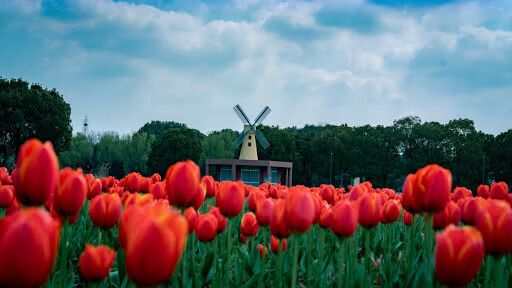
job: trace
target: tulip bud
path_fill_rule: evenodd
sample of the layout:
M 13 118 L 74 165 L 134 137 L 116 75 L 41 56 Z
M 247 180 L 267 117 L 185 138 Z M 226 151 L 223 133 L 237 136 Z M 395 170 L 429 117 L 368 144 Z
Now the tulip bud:
M 192 207 L 190 207 L 186 209 L 184 213 L 185 219 L 187 220 L 189 229 L 188 233 L 190 234 L 191 233 L 195 231 L 198 216 L 198 212 Z
M 170 204 L 179 207 L 186 207 L 191 206 L 195 195 L 197 193 L 200 179 L 200 171 L 198 166 L 193 161 L 188 160 L 186 161 L 179 162 L 169 167 L 165 178 L 166 188 Z
M 155 183 L 161 182 L 161 177 L 158 173 L 154 173 L 151 177 L 152 182 Z
M 316 214 L 316 210 L 314 200 L 310 193 L 305 191 L 301 189 L 294 189 L 289 192 L 286 201 L 286 216 L 289 228 L 292 231 L 302 234 L 309 230 L 315 219 Z
M 215 239 L 218 229 L 218 221 L 215 215 L 209 213 L 207 214 L 199 215 L 197 219 L 196 234 L 197 239 L 202 242 L 209 242 Z
M 121 214 L 121 202 L 119 196 L 116 194 L 101 194 L 92 199 L 89 206 L 89 215 L 91 220 L 96 227 L 103 229 L 110 229 L 114 227 L 118 222 Z
M 392 223 L 397 221 L 400 215 L 401 211 L 401 207 L 398 201 L 394 200 L 390 200 L 386 202 L 382 208 L 382 218 L 381 216 L 382 223 Z
M 323 200 L 329 202 L 327 203 L 331 203 L 332 202 L 334 198 L 335 190 L 334 186 L 330 185 L 322 185 L 321 188 L 320 194 Z
M 56 192 L 54 196 L 54 203 L 53 201 L 54 208 L 58 213 L 64 216 L 71 216 L 76 214 L 79 212 L 85 201 L 86 195 L 88 190 L 86 181 L 81 171 L 74 171 L 70 168 L 64 168 L 59 175 Z
M 449 225 L 450 224 L 458 225 L 461 219 L 461 211 L 459 207 L 454 203 L 450 201 L 440 213 L 434 214 L 433 219 L 433 228 L 439 230 L 439 229 L 443 229 Z
M 97 179 L 94 179 L 89 182 L 89 189 L 87 195 L 87 199 L 91 200 L 102 192 L 102 186 L 101 181 Z
M 38 139 L 30 139 L 21 146 L 16 165 L 17 168 L 16 173 L 13 172 L 16 197 L 22 204 L 29 206 L 38 206 L 43 205 L 51 193 L 55 190 L 59 171 L 59 165 L 57 157 L 50 142 L 41 143 Z
M 206 197 L 209 198 L 214 197 L 216 193 L 216 188 L 215 181 L 212 176 L 206 175 L 201 178 L 201 183 L 203 183 L 205 184 L 206 192 Z
M 124 178 L 125 180 L 125 189 L 133 193 L 141 191 L 142 178 L 140 174 L 135 172 L 133 172 L 129 174 Z
M 0 220 L 0 286 L 13 287 L 36 287 L 43 286 L 49 277 L 55 262 L 59 245 L 60 233 L 60 223 L 52 218 L 45 210 L 37 208 L 29 208 L 12 214 Z
M 163 182 L 157 182 L 151 186 L 149 192 L 149 193 L 153 195 L 154 199 L 165 199 L 167 196 L 165 189 L 165 183 Z
M 286 239 L 284 239 L 280 240 L 280 239 L 273 236 L 271 236 L 271 250 L 272 252 L 277 254 L 279 251 L 279 246 L 281 242 L 281 252 L 283 252 L 285 251 L 287 246 L 287 242 Z
M 507 183 L 503 182 L 500 182 L 496 183 L 496 182 L 491 185 L 491 186 L 489 195 L 491 199 L 497 199 L 504 200 L 508 200 L 508 187 Z
M 270 217 L 273 210 L 275 204 L 275 200 L 272 198 L 263 198 L 263 197 L 258 200 L 256 208 L 256 216 L 258 221 L 260 225 L 264 226 L 268 226 L 270 222 Z
M 220 233 L 224 231 L 227 225 L 227 218 L 221 213 L 219 208 L 218 207 L 214 207 L 210 209 L 209 213 L 213 215 L 217 218 L 218 222 L 218 228 L 217 232 Z
M 95 247 L 89 244 L 87 244 L 83 253 L 81 254 L 79 262 L 79 269 L 81 274 L 83 278 L 89 281 L 99 281 L 104 279 L 107 277 L 109 272 L 112 267 L 114 259 L 116 254 L 114 250 L 106 246 L 102 245 Z
M 327 205 L 322 205 L 320 216 L 317 222 L 320 228 L 326 228 L 330 227 L 333 219 L 333 213 L 331 207 Z M 328 202 L 323 202 L 326 203 Z
M 358 213 L 354 203 L 353 202 L 345 201 L 340 201 L 334 206 L 333 211 L 333 215 L 331 224 L 330 229 L 336 236 L 346 238 L 351 237 L 354 233 L 357 227 L 358 223 Z
M 291 235 L 289 227 L 287 222 L 286 215 L 286 200 L 280 199 L 275 204 L 271 214 L 269 223 L 271 234 L 276 237 L 281 239 L 289 237 Z
M 240 229 L 242 234 L 246 237 L 251 237 L 255 236 L 258 231 L 260 226 L 259 225 L 255 215 L 251 212 L 248 212 L 243 215 L 241 222 L 241 226 Z
M 422 210 L 426 212 L 438 212 L 442 211 L 450 199 L 450 194 L 452 187 L 452 179 L 451 172 L 447 169 L 445 169 L 438 165 L 433 164 L 420 169 L 416 173 L 414 185 L 413 197 L 415 203 L 421 203 Z
M 436 240 L 437 244 L 435 250 L 435 269 L 436 275 L 440 283 L 449 287 L 460 287 L 468 285 L 477 274 L 483 261 L 484 253 L 484 242 L 482 236 L 478 230 L 468 226 L 460 228 L 450 224 L 443 232 L 436 235 Z
M 358 217 L 359 223 L 362 227 L 368 228 L 372 228 L 377 226 L 379 222 L 380 218 L 381 210 L 381 202 L 379 198 L 376 194 L 372 193 L 367 193 L 360 197 L 358 201 L 358 209 L 359 213 Z
M 485 244 L 485 253 L 495 256 L 499 256 L 506 255 L 512 252 L 512 242 L 509 240 L 512 239 L 512 210 L 507 202 L 499 200 L 489 200 L 488 205 L 478 212 L 475 219 L 477 228 L 482 234 Z
M 0 208 L 7 208 L 11 206 L 14 199 L 14 187 L 12 186 L 3 185 L 5 186 L 0 186 Z
M 216 199 L 216 205 L 220 210 L 222 214 L 228 217 L 233 217 L 238 215 L 242 210 L 245 199 L 245 193 L 244 188 L 241 184 L 241 182 L 236 182 L 227 181 L 222 183 L 217 192 Z
M 261 244 L 258 244 L 258 246 L 260 258 L 262 258 L 268 254 L 268 249 Z
M 489 197 L 489 186 L 487 185 L 479 185 L 477 190 L 477 194 L 478 196 L 483 198 L 486 199 Z

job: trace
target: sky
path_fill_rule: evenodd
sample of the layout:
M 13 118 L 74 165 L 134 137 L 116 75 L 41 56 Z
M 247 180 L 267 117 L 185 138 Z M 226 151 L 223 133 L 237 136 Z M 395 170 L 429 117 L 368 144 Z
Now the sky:
M 109 0 L 0 0 L 0 77 L 23 79 L 50 89 L 56 88 L 71 106 L 73 131 L 79 132 L 87 114 L 90 129 L 96 131 L 116 131 L 123 134 L 136 131 L 147 122 L 154 120 L 182 122 L 205 133 L 226 128 L 242 131 L 243 125 L 231 108 L 239 103 L 252 121 L 267 104 L 273 110 L 262 124 L 301 127 L 306 124 L 392 125 L 394 120 L 410 115 L 417 115 L 424 121 L 447 123 L 450 119 L 467 118 L 474 120 L 477 129 L 495 135 L 512 128 L 512 1 L 491 1 L 319 0 L 315 1 L 239 0 L 168 0 L 113 1 Z

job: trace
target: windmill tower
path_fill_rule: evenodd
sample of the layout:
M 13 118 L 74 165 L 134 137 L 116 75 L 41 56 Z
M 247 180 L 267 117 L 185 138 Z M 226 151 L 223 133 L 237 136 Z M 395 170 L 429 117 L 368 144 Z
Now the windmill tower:
M 256 126 L 260 125 L 261 123 L 267 116 L 271 111 L 271 110 L 267 105 L 256 118 L 253 124 L 252 124 L 247 116 L 238 104 L 233 108 L 233 109 L 242 121 L 244 125 L 244 130 L 239 135 L 233 143 L 236 148 L 242 144 L 239 160 L 258 160 L 256 141 L 256 137 L 264 149 L 268 148 L 270 145 L 268 141 L 262 133 L 256 130 Z
M 86 116 L 83 123 L 83 131 L 82 131 L 84 135 L 87 135 L 88 129 L 88 119 L 87 114 Z

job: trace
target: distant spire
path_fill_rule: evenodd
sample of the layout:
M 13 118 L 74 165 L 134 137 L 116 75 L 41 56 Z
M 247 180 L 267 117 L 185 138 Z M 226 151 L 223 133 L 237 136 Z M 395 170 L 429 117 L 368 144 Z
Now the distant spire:
M 88 131 L 88 118 L 86 114 L 83 124 L 83 134 L 86 135 L 87 135 Z

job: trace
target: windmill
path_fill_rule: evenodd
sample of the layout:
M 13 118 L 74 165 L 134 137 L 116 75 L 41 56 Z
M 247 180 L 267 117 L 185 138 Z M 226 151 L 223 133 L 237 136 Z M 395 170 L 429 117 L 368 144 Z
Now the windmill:
M 244 125 L 244 130 L 239 135 L 233 143 L 236 148 L 242 144 L 239 160 L 258 160 L 256 142 L 255 138 L 257 138 L 264 149 L 268 148 L 270 145 L 268 141 L 262 133 L 256 130 L 256 126 L 260 125 L 263 120 L 267 117 L 271 110 L 267 105 L 256 118 L 253 124 L 251 124 L 249 119 L 240 106 L 237 104 L 233 109 L 242 121 Z

